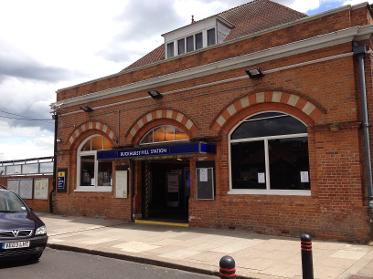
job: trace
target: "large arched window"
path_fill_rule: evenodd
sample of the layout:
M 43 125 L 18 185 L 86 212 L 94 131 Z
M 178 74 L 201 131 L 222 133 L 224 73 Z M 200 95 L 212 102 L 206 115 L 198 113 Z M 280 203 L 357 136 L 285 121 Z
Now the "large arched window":
M 140 142 L 140 144 L 149 144 L 163 142 L 181 141 L 185 141 L 189 140 L 189 136 L 184 132 L 180 129 L 174 126 L 168 125 L 163 125 L 152 129 L 144 136 Z
M 95 135 L 88 138 L 79 146 L 77 154 L 77 190 L 86 191 L 111 191 L 112 181 L 112 161 L 97 161 L 97 151 L 100 150 L 111 149 L 112 145 L 110 141 L 105 137 L 100 135 Z
M 266 112 L 254 116 L 244 120 L 230 133 L 230 159 L 231 193 L 256 193 L 279 194 L 301 194 L 310 195 L 310 190 L 307 128 L 303 123 L 291 116 L 283 113 L 273 112 Z

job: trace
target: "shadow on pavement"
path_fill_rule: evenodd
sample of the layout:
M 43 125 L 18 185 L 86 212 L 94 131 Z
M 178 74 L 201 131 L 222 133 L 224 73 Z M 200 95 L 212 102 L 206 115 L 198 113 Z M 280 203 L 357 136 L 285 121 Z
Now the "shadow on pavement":
M 15 259 L 13 260 L 2 260 L 0 263 L 0 269 L 12 268 L 22 266 L 26 266 L 36 264 L 40 261 L 38 260 L 32 259 L 34 260 L 26 259 Z

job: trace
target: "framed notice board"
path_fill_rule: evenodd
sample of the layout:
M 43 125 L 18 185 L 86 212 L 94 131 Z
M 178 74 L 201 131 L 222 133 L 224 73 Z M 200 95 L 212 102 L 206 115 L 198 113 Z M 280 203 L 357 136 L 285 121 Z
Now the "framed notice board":
M 68 173 L 68 169 L 64 168 L 65 169 L 58 169 L 57 174 L 57 192 L 67 192 L 67 185 Z
M 8 190 L 13 192 L 19 194 L 19 180 L 8 180 L 7 183 L 7 188 Z
M 196 169 L 196 189 L 196 196 L 197 200 L 214 200 L 214 193 L 215 189 L 214 178 L 214 161 L 203 161 L 201 162 L 197 162 Z
M 19 194 L 22 199 L 32 199 L 33 197 L 33 179 L 20 179 L 19 186 Z
M 117 166 L 115 172 L 115 198 L 127 198 L 128 194 L 129 170 L 128 166 Z
M 48 193 L 49 179 L 47 178 L 37 178 L 39 179 L 34 179 L 34 199 L 47 200 L 48 200 Z

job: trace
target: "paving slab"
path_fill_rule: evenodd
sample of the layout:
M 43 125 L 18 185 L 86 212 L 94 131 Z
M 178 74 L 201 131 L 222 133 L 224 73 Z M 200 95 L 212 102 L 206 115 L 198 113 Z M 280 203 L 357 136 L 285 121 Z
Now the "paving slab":
M 41 217 L 47 226 L 49 235 L 49 244 L 68 249 L 81 249 L 88 252 L 128 257 L 138 260 L 167 266 L 171 265 L 175 267 L 188 270 L 192 269 L 207 273 L 217 272 L 219 259 L 226 254 L 230 255 L 236 260 L 237 274 L 245 278 L 271 279 L 286 278 L 302 278 L 300 243 L 299 239 L 287 237 L 263 235 L 244 231 L 234 230 L 191 228 L 178 228 L 163 226 L 129 224 L 119 220 L 42 214 Z M 315 278 L 373 278 L 373 246 L 327 241 L 313 241 L 314 269 Z

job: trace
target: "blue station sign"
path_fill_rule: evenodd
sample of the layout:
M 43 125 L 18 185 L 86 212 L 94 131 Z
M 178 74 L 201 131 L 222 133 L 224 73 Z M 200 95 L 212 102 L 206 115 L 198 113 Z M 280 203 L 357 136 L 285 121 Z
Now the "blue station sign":
M 97 160 L 111 160 L 115 159 L 136 158 L 142 158 L 164 156 L 180 155 L 199 154 L 216 154 L 216 148 L 215 144 L 213 144 L 202 142 L 191 142 L 189 143 L 184 143 L 169 145 L 145 146 L 143 147 L 113 150 L 101 151 L 97 151 Z
M 67 174 L 68 170 L 64 168 L 65 169 L 58 169 L 57 174 L 57 192 L 66 192 L 67 190 Z

